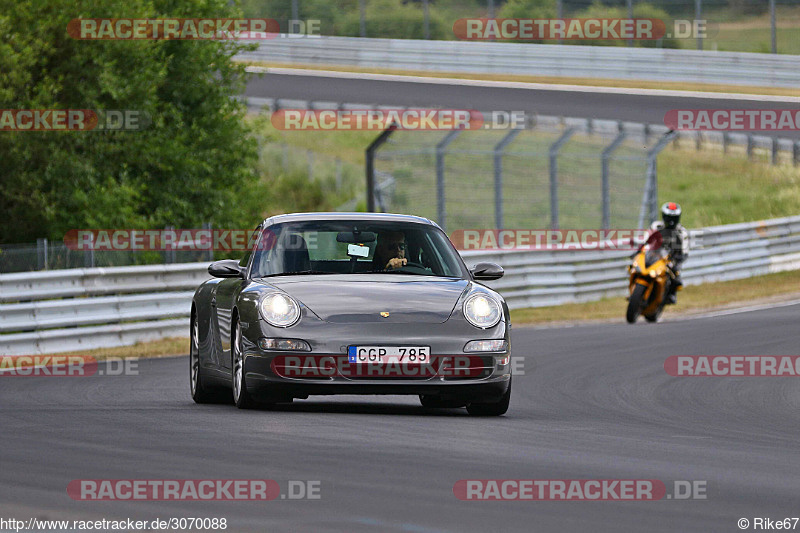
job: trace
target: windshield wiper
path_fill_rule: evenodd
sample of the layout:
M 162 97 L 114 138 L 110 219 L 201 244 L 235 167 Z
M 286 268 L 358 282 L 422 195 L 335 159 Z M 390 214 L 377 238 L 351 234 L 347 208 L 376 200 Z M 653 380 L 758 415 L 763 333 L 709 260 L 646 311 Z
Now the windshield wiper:
M 309 270 L 305 270 L 306 271 L 284 272 L 265 275 L 261 278 L 282 276 L 303 275 L 308 275 L 331 274 L 336 274 L 336 272 L 324 271 Z

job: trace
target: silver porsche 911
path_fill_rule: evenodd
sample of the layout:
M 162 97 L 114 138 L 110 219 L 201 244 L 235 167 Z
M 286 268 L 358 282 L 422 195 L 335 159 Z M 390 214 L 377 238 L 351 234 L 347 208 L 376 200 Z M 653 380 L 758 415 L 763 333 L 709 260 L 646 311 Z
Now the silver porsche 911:
M 240 261 L 223 259 L 208 266 L 213 279 L 204 282 L 194 293 L 191 312 L 190 388 L 193 399 L 200 404 L 219 397 L 220 388 L 231 389 L 235 404 L 240 408 L 288 402 L 311 395 L 350 394 L 417 394 L 424 407 L 466 407 L 471 415 L 496 416 L 507 412 L 511 391 L 510 330 L 509 310 L 502 296 L 479 282 L 501 278 L 504 270 L 496 264 L 480 263 L 469 270 L 441 228 L 429 219 L 404 215 L 364 213 L 308 213 L 272 216 L 257 227 L 254 248 Z

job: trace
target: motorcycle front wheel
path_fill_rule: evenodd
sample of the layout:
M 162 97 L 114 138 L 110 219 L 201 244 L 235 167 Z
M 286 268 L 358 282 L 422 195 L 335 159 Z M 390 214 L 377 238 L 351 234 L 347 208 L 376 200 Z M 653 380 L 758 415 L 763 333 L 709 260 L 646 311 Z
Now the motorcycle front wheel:
M 646 287 L 640 284 L 636 284 L 632 293 L 630 296 L 626 314 L 626 319 L 628 323 L 634 323 L 640 314 L 642 309 L 643 299 Z

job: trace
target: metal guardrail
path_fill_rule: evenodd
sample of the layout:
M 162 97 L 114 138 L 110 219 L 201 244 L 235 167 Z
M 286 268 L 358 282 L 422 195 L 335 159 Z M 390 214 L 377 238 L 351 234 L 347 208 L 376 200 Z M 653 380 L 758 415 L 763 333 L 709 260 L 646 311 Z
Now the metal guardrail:
M 194 288 L 207 278 L 207 262 L 137 267 L 117 267 L 0 275 L 0 355 L 51 353 L 121 345 L 173 336 L 188 336 L 188 318 L 192 293 L 176 290 Z M 627 286 L 626 266 L 631 251 L 466 251 L 461 253 L 469 266 L 484 261 L 498 262 L 506 269 L 506 276 L 488 284 L 502 293 L 512 308 L 545 306 L 587 301 L 624 294 Z M 701 230 L 702 248 L 692 251 L 684 266 L 684 279 L 690 284 L 737 279 L 800 268 L 800 216 L 765 221 L 712 227 Z
M 335 65 L 365 68 L 388 68 L 414 70 L 586 78 L 627 79 L 779 87 L 800 87 L 800 57 L 787 55 L 646 48 L 453 41 L 437 41 L 340 37 L 323 37 L 318 38 L 278 39 L 263 42 L 256 51 L 242 53 L 236 58 L 243 61 L 311 65 Z

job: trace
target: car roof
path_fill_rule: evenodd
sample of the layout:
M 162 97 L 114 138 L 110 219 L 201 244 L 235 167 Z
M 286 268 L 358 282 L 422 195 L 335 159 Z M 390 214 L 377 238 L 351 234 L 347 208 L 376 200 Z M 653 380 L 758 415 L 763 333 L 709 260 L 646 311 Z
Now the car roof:
M 264 226 L 280 223 L 289 222 L 301 222 L 318 220 L 322 221 L 339 220 L 384 221 L 407 222 L 424 224 L 438 227 L 434 222 L 426 218 L 412 215 L 388 213 L 344 212 L 309 212 L 307 213 L 296 213 L 277 215 L 270 217 L 263 222 Z

